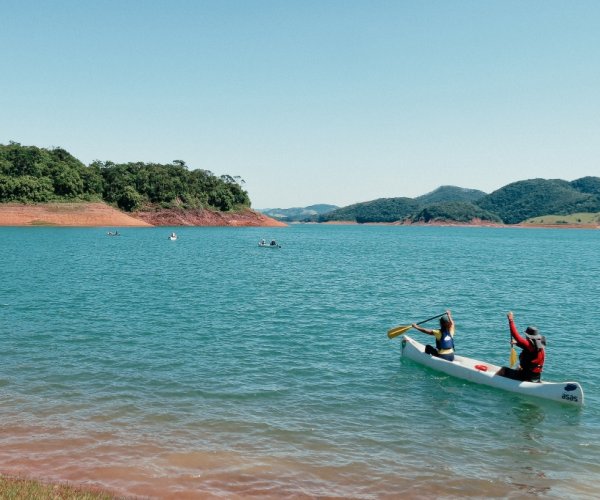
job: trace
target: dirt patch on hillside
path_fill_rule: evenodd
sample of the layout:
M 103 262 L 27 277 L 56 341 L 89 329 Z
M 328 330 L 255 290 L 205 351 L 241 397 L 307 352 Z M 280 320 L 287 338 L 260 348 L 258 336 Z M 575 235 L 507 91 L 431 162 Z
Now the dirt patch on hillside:
M 92 227 L 116 227 L 151 226 L 147 222 L 130 216 L 103 203 L 53 203 L 29 205 L 14 203 L 0 204 L 0 226 L 32 226 L 36 225 Z

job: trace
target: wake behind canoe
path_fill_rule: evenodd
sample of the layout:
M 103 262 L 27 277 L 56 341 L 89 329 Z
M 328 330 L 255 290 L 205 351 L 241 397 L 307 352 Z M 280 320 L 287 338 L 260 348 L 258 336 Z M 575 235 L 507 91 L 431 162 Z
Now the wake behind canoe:
M 405 335 L 402 341 L 402 356 L 421 364 L 455 377 L 513 392 L 535 397 L 556 401 L 562 403 L 581 406 L 584 402 L 584 395 L 581 385 L 576 382 L 523 382 L 496 375 L 500 367 L 495 365 L 462 356 L 456 355 L 453 362 L 426 354 L 424 345 Z

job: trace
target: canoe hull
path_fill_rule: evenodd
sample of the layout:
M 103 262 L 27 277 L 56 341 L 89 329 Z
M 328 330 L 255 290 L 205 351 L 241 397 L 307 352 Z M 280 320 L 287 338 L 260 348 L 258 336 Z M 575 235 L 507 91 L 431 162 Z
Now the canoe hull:
M 461 379 L 529 396 L 551 400 L 561 403 L 580 406 L 584 404 L 584 395 L 581 385 L 576 382 L 548 382 L 544 381 L 540 383 L 523 382 L 496 375 L 496 372 L 502 367 L 462 356 L 455 355 L 455 360 L 451 362 L 426 354 L 424 345 L 405 335 L 402 341 L 402 356 L 433 369 Z

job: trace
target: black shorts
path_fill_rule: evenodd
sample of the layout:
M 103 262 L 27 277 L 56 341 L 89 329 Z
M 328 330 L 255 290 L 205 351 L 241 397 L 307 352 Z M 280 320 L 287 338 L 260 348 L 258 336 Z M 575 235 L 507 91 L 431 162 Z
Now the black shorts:
M 503 376 L 512 379 L 521 381 L 536 382 L 540 382 L 541 378 L 540 374 L 531 373 L 524 370 L 505 367 L 504 369 Z

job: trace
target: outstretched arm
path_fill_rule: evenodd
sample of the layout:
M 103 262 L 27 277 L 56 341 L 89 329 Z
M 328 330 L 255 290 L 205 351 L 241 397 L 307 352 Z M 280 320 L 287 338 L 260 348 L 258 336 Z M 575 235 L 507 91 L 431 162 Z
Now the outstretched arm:
M 412 328 L 416 329 L 421 332 L 425 333 L 429 335 L 434 335 L 434 334 L 433 330 L 421 327 L 415 323 L 411 324 Z

